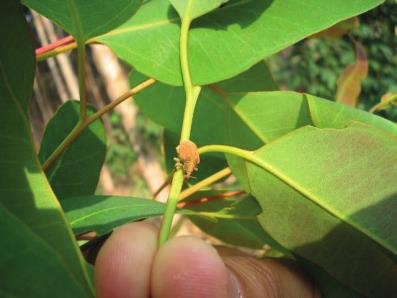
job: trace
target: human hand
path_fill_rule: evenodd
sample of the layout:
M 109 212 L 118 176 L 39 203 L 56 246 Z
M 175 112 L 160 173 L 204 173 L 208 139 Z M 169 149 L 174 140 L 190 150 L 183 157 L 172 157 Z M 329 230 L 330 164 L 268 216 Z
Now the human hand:
M 320 296 L 313 284 L 301 270 L 292 262 L 285 260 L 277 260 L 269 258 L 261 260 L 230 249 L 216 249 L 203 241 L 193 237 L 178 237 L 170 240 L 158 249 L 157 245 L 158 229 L 152 224 L 145 222 L 135 222 L 116 229 L 100 250 L 96 262 L 95 281 L 97 292 L 97 297 L 102 298 L 143 297 L 166 298 L 171 297 L 191 298 L 256 297 L 291 297 L 312 298 Z

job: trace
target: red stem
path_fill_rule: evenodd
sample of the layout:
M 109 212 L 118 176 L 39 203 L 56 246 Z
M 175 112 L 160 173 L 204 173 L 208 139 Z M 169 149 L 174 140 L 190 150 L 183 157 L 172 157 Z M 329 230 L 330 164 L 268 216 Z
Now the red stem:
M 62 38 L 54 42 L 36 49 L 35 52 L 36 56 L 37 55 L 43 54 L 56 48 L 60 46 L 66 45 L 70 43 L 74 42 L 74 38 L 72 36 L 68 36 L 63 38 Z

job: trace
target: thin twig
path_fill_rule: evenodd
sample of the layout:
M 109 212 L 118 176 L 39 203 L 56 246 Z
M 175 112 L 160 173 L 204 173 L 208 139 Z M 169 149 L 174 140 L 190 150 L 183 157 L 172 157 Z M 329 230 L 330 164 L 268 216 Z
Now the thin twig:
M 68 45 L 58 47 L 45 53 L 36 55 L 36 58 L 38 62 L 45 60 L 50 57 L 52 57 L 62 53 L 67 52 L 78 47 L 76 42 L 71 42 L 73 43 L 67 44 Z
M 151 78 L 145 81 L 131 89 L 112 102 L 102 108 L 92 115 L 87 117 L 82 121 L 81 120 L 64 140 L 55 150 L 45 162 L 43 165 L 43 170 L 47 172 L 50 167 L 65 151 L 77 138 L 90 124 L 111 110 L 116 106 L 124 101 L 130 97 L 138 93 L 144 89 L 154 84 L 157 81 Z
M 71 36 L 67 36 L 49 44 L 43 46 L 39 48 L 35 49 L 35 53 L 37 56 L 42 55 L 61 46 L 64 46 L 73 42 L 74 42 L 74 38 Z
M 221 179 L 226 177 L 231 174 L 231 172 L 230 168 L 225 168 L 208 177 L 204 179 L 185 190 L 180 193 L 179 200 L 182 200 L 190 196 L 196 192 L 212 184 Z

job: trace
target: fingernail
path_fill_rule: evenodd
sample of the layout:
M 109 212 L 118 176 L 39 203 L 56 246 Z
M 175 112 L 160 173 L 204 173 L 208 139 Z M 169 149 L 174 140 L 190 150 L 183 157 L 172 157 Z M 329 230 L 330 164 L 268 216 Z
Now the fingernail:
M 228 291 L 228 297 L 233 298 L 243 298 L 240 282 L 238 280 L 235 274 L 232 270 L 228 269 L 229 276 Z

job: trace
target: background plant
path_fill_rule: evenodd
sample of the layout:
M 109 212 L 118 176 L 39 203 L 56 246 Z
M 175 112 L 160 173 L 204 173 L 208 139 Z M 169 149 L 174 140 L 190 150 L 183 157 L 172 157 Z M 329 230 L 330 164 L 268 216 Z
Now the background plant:
M 53 20 L 72 36 L 37 52 L 37 61 L 76 48 L 78 56 L 80 102 L 70 100 L 61 106 L 47 125 L 38 154 L 34 149 L 27 110 L 34 77 L 34 56 L 33 49 L 18 1 L 2 1 L 0 25 L 4 45 L 1 49 L 0 79 L 2 159 L 0 228 L 7 241 L 0 249 L 0 265 L 11 269 L 2 276 L 2 292 L 16 297 L 41 297 L 44 286 L 49 296 L 81 297 L 94 296 L 91 274 L 92 268 L 83 258 L 74 236 L 92 230 L 100 237 L 124 222 L 165 214 L 158 241 L 160 245 L 169 238 L 172 216 L 176 211 L 189 217 L 205 230 L 227 242 L 257 248 L 268 243 L 281 254 L 295 259 L 313 275 L 325 296 L 336 297 L 369 296 L 391 296 L 396 290 L 396 246 L 395 227 L 397 159 L 396 125 L 383 118 L 311 95 L 278 90 L 263 59 L 302 39 L 379 5 L 383 1 L 328 1 L 308 0 L 300 3 L 293 1 L 210 1 L 152 0 L 141 5 L 140 1 L 120 0 L 111 2 L 70 0 L 57 2 L 25 0 L 24 4 Z M 139 198 L 96 196 L 95 190 L 106 153 L 106 135 L 100 118 L 131 96 L 148 116 L 165 128 L 164 146 L 172 180 L 168 204 Z M 86 43 L 104 43 L 135 69 L 130 78 L 133 88 L 104 107 L 93 107 L 88 104 L 85 73 Z M 201 159 L 198 182 L 182 191 L 185 175 L 183 168 L 174 168 L 175 147 L 188 140 L 197 144 Z M 204 193 L 199 191 L 228 176 L 232 171 L 240 183 L 224 190 L 210 188 Z M 34 268 L 34 273 L 25 269 Z

